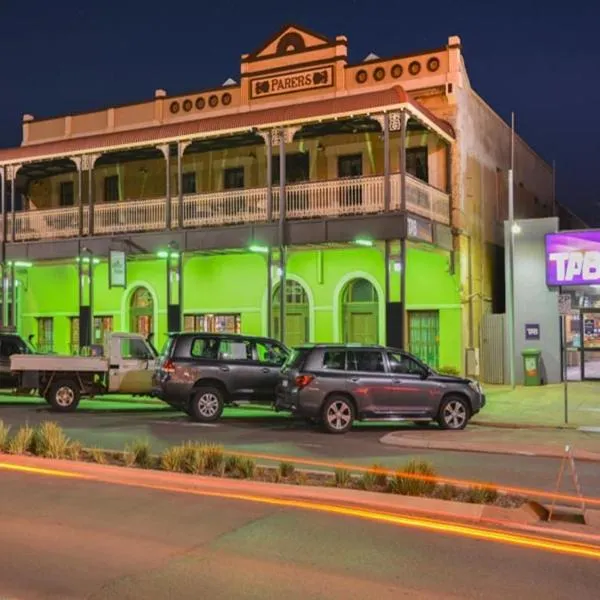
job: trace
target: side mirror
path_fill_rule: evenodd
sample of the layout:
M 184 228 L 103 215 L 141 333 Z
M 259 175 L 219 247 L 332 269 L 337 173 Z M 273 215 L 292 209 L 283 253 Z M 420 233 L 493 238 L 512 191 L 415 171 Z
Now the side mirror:
M 426 369 L 421 372 L 421 379 L 424 380 L 428 378 L 431 373 L 431 371 L 430 369 Z

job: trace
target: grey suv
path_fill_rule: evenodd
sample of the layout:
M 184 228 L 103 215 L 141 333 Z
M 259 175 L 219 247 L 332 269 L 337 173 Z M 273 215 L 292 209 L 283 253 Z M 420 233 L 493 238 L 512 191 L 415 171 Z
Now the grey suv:
M 171 334 L 162 352 L 153 380 L 153 394 L 173 407 L 185 411 L 198 422 L 211 422 L 219 419 L 225 405 L 238 401 L 273 404 L 280 371 L 289 354 L 289 350 L 279 342 L 268 338 L 239 335 L 204 333 L 178 333 Z
M 322 424 L 326 431 L 333 433 L 345 433 L 351 428 L 354 420 L 384 420 L 437 421 L 443 429 L 463 429 L 471 417 L 485 405 L 483 390 L 477 382 L 465 378 L 439 374 L 410 354 L 396 349 L 374 346 L 317 344 L 294 348 L 281 373 L 281 382 L 277 392 L 276 410 L 290 412 Z

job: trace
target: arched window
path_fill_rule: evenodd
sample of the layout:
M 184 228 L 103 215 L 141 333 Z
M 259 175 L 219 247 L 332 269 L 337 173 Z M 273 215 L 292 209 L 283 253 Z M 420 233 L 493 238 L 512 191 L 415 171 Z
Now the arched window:
M 285 283 L 285 338 L 284 343 L 290 347 L 301 345 L 309 341 L 309 307 L 308 294 L 302 285 L 298 281 L 287 279 Z M 273 294 L 273 310 L 272 331 L 273 337 L 278 337 L 280 329 L 280 283 L 274 287 Z
M 350 343 L 375 344 L 379 343 L 379 328 L 378 324 L 379 306 L 379 300 L 377 292 L 372 283 L 362 277 L 349 281 L 342 293 L 342 322 L 343 342 Z
M 130 299 L 130 331 L 133 333 L 138 333 L 147 337 L 154 332 L 154 325 L 153 321 L 154 313 L 154 302 L 152 296 L 147 288 L 143 287 L 138 287 L 133 292 Z

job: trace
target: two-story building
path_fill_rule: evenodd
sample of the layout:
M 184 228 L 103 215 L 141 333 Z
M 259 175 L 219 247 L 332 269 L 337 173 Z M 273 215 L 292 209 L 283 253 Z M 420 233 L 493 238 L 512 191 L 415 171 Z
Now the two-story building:
M 370 55 L 358 63 L 349 63 L 346 37 L 329 38 L 297 26 L 287 26 L 252 53 L 242 55 L 240 77 L 215 88 L 175 96 L 157 89 L 153 98 L 137 103 L 53 118 L 23 117 L 23 145 L 0 151 L 3 179 L 3 323 L 16 326 L 23 335 L 33 334 L 39 347 L 63 352 L 101 341 L 110 329 L 151 333 L 159 346 L 170 329 L 241 332 L 282 337 L 289 345 L 318 340 L 385 343 L 406 347 L 433 365 L 464 368 L 466 349 L 479 347 L 479 325 L 484 312 L 503 309 L 503 243 L 501 223 L 506 218 L 510 128 L 471 88 L 457 36 L 438 49 L 387 58 Z M 519 218 L 552 214 L 552 170 L 518 137 L 516 151 L 516 213 Z

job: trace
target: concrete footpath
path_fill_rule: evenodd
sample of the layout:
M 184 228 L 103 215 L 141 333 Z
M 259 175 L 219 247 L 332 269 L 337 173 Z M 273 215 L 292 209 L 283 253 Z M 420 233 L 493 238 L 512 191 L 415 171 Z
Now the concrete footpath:
M 442 431 L 434 426 L 417 429 L 406 429 L 393 432 L 381 437 L 381 443 L 405 448 L 416 448 L 440 450 L 533 456 L 559 458 L 565 455 L 566 446 L 570 446 L 575 459 L 600 462 L 600 433 L 590 433 L 569 429 L 547 428 L 512 428 L 469 425 L 464 431 Z

